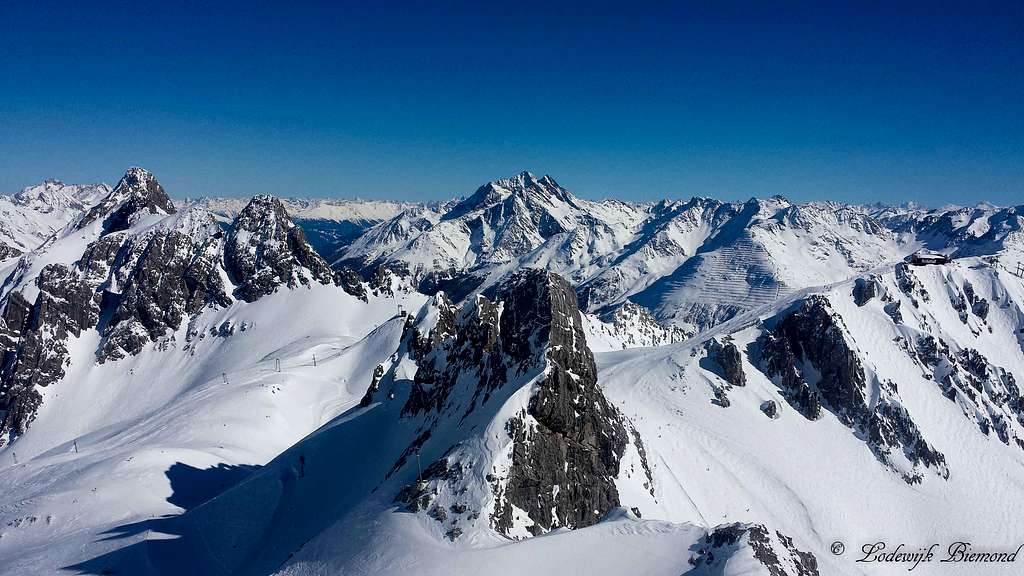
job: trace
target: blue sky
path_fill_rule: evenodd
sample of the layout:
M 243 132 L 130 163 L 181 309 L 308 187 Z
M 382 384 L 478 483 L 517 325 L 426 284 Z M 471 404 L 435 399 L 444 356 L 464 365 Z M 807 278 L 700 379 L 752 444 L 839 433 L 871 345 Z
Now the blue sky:
M 1024 2 L 819 2 L 771 4 L 758 2 L 574 3 L 414 3 L 356 2 L 7 2 L 0 3 L 0 191 L 11 192 L 51 176 L 71 182 L 114 181 L 129 164 L 150 168 L 174 196 L 275 194 L 297 196 L 351 196 L 421 200 L 466 195 L 488 180 L 527 170 L 549 174 L 578 195 L 643 200 L 709 195 L 732 200 L 780 193 L 795 200 L 913 201 L 927 204 L 1024 201 Z

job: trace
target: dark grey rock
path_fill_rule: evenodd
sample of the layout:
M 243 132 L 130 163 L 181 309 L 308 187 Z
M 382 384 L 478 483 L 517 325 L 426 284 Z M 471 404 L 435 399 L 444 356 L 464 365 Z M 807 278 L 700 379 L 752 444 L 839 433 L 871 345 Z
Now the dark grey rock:
M 740 559 L 745 556 L 760 564 L 769 576 L 819 576 L 817 561 L 813 553 L 798 550 L 791 538 L 777 531 L 773 534 L 763 524 L 741 524 L 737 523 L 718 526 L 706 534 L 698 544 L 690 549 L 695 555 L 690 558 L 689 563 L 692 568 L 684 574 L 695 575 L 723 574 L 727 565 L 740 564 L 746 566 L 749 560 Z
M 898 301 L 894 301 L 886 304 L 883 308 L 885 312 L 892 320 L 896 324 L 903 324 L 903 318 L 901 310 L 901 303 Z
M 712 358 L 720 368 L 722 378 L 732 386 L 745 386 L 746 380 L 742 365 L 742 356 L 739 350 L 735 344 L 731 339 L 727 339 L 724 343 L 712 338 L 709 342 L 708 348 L 709 353 Z
M 509 427 L 515 443 L 503 506 L 495 511 L 494 526 L 506 532 L 511 526 L 511 504 L 525 511 L 541 530 L 555 528 L 553 513 L 563 526 L 575 528 L 594 524 L 609 510 L 619 505 L 618 494 L 614 483 L 627 442 L 627 433 L 621 415 L 607 400 L 597 385 L 593 356 L 586 344 L 573 286 L 559 276 L 536 271 L 525 271 L 518 274 L 500 290 L 499 297 L 504 303 L 501 325 L 502 344 L 514 361 L 534 353 L 529 348 L 531 339 L 546 338 L 549 372 L 536 386 L 537 392 L 531 399 L 528 411 L 538 425 L 529 428 L 520 420 Z M 554 496 L 554 486 L 561 487 Z
M 513 506 L 526 513 L 532 523 L 530 529 L 535 535 L 559 526 L 575 528 L 594 524 L 609 510 L 620 504 L 614 481 L 629 438 L 624 418 L 606 399 L 597 384 L 593 356 L 586 344 L 573 286 L 559 276 L 538 270 L 524 270 L 514 274 L 486 294 L 475 297 L 461 312 L 441 293 L 435 296 L 436 322 L 428 334 L 409 334 L 409 348 L 418 365 L 413 386 L 401 413 L 407 417 L 431 418 L 431 414 L 450 414 L 463 420 L 498 394 L 508 396 L 510 382 L 523 374 L 540 374 L 533 384 L 534 393 L 526 409 L 506 423 L 506 430 L 512 441 L 511 465 L 505 477 L 487 474 L 496 502 L 490 522 L 497 531 L 508 534 L 513 525 Z M 472 389 L 453 395 L 454 388 L 472 383 Z
M 965 298 L 970 304 L 971 312 L 984 322 L 986 320 L 989 312 L 989 304 L 988 300 L 977 295 L 972 284 L 968 281 L 965 281 L 963 287 Z
M 726 408 L 730 406 L 731 402 L 728 397 L 726 391 L 722 388 L 715 388 L 714 395 L 715 393 L 715 401 L 720 407 Z
M 218 264 L 220 233 L 194 238 L 177 231 L 171 230 L 131 238 L 123 244 L 114 263 L 115 275 L 120 278 L 121 293 L 109 299 L 113 310 L 106 325 L 102 329 L 104 340 L 99 357 L 101 361 L 137 354 L 147 342 L 158 340 L 168 332 L 179 328 L 183 320 L 208 306 L 229 306 L 231 301 L 221 277 Z M 211 218 L 209 226 L 215 226 Z
M 901 262 L 895 266 L 895 274 L 898 286 L 911 300 L 912 305 L 916 308 L 919 307 L 919 299 L 926 302 L 930 301 L 930 296 L 907 262 Z
M 44 387 L 52 384 L 64 377 L 64 370 L 69 360 L 66 344 L 69 335 L 79 336 L 83 330 L 94 327 L 99 319 L 99 299 L 91 286 L 74 271 L 62 265 L 52 264 L 42 268 L 36 282 L 39 292 L 32 306 L 28 307 L 25 299 L 16 293 L 10 294 L 4 309 L 4 339 L 7 344 L 0 373 L 0 445 L 23 433 L 34 418 L 42 399 L 36 387 Z
M 17 257 L 22 255 L 22 252 L 18 249 L 5 243 L 0 242 L 0 260 L 5 260 Z
M 853 290 L 853 298 L 857 306 L 863 306 L 872 299 L 876 297 L 878 293 L 878 282 L 873 278 L 862 278 L 855 279 Z
M 1024 439 L 1018 429 L 1010 424 L 1013 420 L 1024 426 L 1024 399 L 1012 373 L 994 364 L 977 349 L 966 348 L 955 351 L 940 337 L 921 335 L 908 353 L 925 371 L 926 376 L 935 381 L 941 389 L 944 396 L 955 403 L 961 410 L 964 416 L 975 423 L 981 432 L 987 435 L 994 432 L 1001 442 L 1008 445 L 1013 443 L 1024 449 Z

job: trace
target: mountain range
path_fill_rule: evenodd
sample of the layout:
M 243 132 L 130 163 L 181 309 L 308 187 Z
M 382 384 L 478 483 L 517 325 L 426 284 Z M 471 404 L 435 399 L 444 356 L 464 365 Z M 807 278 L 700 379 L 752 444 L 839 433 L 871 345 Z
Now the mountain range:
M 908 551 L 969 540 L 978 552 L 1013 551 L 1024 542 L 1024 424 L 1024 206 L 920 207 L 791 202 L 781 196 L 734 203 L 708 198 L 643 203 L 578 198 L 551 178 L 524 173 L 488 183 L 464 197 L 434 204 L 274 197 L 173 199 L 151 172 L 131 167 L 114 186 L 44 183 L 0 199 L 0 523 L 0 574 L 524 574 L 808 575 L 905 573 L 906 563 L 858 563 L 862 548 L 879 542 Z M 1011 564 L 989 562 L 943 566 L 956 574 L 1013 574 Z M 923 249 L 949 257 L 945 264 L 919 266 L 907 257 Z

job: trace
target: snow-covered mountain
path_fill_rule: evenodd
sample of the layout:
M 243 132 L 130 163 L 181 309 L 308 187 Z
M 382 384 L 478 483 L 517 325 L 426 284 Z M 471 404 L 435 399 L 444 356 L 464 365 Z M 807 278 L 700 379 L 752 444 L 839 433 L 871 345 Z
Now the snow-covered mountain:
M 365 292 L 358 282 L 349 284 L 313 250 L 276 199 L 256 196 L 239 214 L 225 234 L 207 211 L 195 206 L 179 213 L 157 180 L 143 168 L 131 168 L 107 195 L 85 210 L 58 233 L 8 267 L 3 287 L 4 305 L 0 336 L 4 338 L 5 356 L 0 381 L 0 444 L 9 442 L 25 432 L 43 401 L 42 389 L 63 379 L 73 361 L 75 345 L 87 346 L 98 363 L 136 355 L 152 345 L 161 348 L 178 346 L 174 333 L 206 308 L 228 307 L 236 300 L 251 302 L 276 291 L 281 285 L 292 288 L 316 283 L 343 285 L 357 297 Z M 184 346 L 198 335 L 186 332 Z
M 371 226 L 391 218 L 401 211 L 416 206 L 408 203 L 390 201 L 308 198 L 281 198 L 280 201 L 292 219 L 303 227 L 312 246 L 329 261 L 336 259 L 342 250 Z M 220 221 L 229 222 L 248 204 L 248 198 L 232 197 L 211 198 L 203 197 L 193 201 L 185 200 L 186 205 L 194 204 L 209 211 Z
M 458 299 L 492 285 L 511 272 L 526 267 L 546 269 L 564 276 L 576 286 L 582 307 L 588 312 L 605 313 L 631 300 L 649 310 L 659 322 L 691 331 L 707 328 L 804 287 L 839 281 L 898 260 L 923 247 L 965 255 L 992 254 L 1006 245 L 1020 246 L 1021 209 L 987 207 L 930 211 L 844 205 L 830 202 L 793 204 L 781 196 L 732 204 L 705 198 L 650 204 L 634 204 L 611 200 L 596 202 L 578 199 L 549 177 L 538 178 L 526 171 L 513 178 L 490 182 L 462 201 L 434 208 L 413 207 L 373 227 L 350 245 L 334 263 L 368 273 L 384 266 L 405 277 L 427 294 L 443 290 Z
M 578 199 L 549 178 L 525 174 L 487 184 L 465 199 L 437 205 L 356 206 L 348 214 L 376 214 L 337 257 L 318 254 L 296 204 L 261 195 L 229 210 L 209 200 L 176 205 L 151 173 L 133 167 L 113 187 L 69 205 L 50 235 L 0 264 L 0 340 L 4 348 L 0 384 L 0 574 L 493 574 L 838 575 L 906 573 L 907 563 L 857 563 L 861 546 L 880 542 L 912 552 L 931 545 L 970 540 L 977 551 L 1015 551 L 1024 536 L 1024 397 L 1024 281 L 1015 274 L 1022 259 L 1021 208 L 923 209 L 792 203 L 780 197 L 732 203 L 709 199 L 643 204 Z M 1015 564 L 942 564 L 952 574 L 1014 574 Z M 911 266 L 902 257 L 922 247 L 954 256 L 947 265 Z
M 52 234 L 76 217 L 85 209 L 110 192 L 110 188 L 104 184 L 86 185 L 68 185 L 56 180 L 47 180 L 41 184 L 28 187 L 11 196 L 0 195 L 0 261 L 18 256 L 36 247 Z

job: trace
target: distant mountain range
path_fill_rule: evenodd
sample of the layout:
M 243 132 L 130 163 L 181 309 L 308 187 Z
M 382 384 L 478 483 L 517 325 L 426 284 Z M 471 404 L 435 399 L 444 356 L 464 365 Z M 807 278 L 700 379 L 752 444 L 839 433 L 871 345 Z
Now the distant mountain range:
M 968 539 L 979 549 L 1013 552 L 1024 540 L 1024 405 L 1024 207 L 929 208 L 791 202 L 780 197 L 726 203 L 710 198 L 644 203 L 579 199 L 548 176 L 520 175 L 488 183 L 463 198 L 434 204 L 329 199 L 212 198 L 175 202 L 152 173 L 131 167 L 114 186 L 46 182 L 0 200 L 0 574 L 659 574 L 795 576 L 906 572 L 906 565 L 856 564 L 863 544 L 919 547 Z M 949 573 L 1011 574 L 1008 564 L 952 565 Z M 917 267 L 906 258 L 920 249 L 949 255 L 950 263 Z

